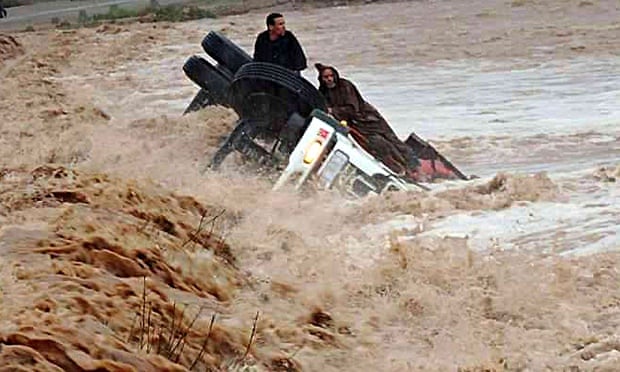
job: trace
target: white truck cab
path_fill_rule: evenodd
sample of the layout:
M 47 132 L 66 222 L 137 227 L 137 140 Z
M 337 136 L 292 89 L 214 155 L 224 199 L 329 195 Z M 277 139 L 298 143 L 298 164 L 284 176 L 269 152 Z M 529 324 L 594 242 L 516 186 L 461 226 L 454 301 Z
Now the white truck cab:
M 321 110 L 314 110 L 308 119 L 309 125 L 289 157 L 287 166 L 275 184 L 274 189 L 282 188 L 287 183 L 294 182 L 294 187 L 298 189 L 312 178 L 319 189 L 327 189 L 336 188 L 351 196 L 360 197 L 372 194 L 379 194 L 388 190 L 412 190 L 425 187 L 401 177 L 395 173 L 364 150 L 352 137 L 346 124 L 339 122 Z

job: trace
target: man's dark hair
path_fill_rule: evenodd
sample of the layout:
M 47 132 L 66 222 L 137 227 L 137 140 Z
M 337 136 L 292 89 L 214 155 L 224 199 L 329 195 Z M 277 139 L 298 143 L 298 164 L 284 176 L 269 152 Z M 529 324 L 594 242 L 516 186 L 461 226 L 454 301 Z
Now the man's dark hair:
M 271 25 L 275 25 L 275 19 L 284 17 L 283 16 L 283 15 L 279 13 L 271 13 L 267 16 L 266 20 L 266 24 L 268 28 Z

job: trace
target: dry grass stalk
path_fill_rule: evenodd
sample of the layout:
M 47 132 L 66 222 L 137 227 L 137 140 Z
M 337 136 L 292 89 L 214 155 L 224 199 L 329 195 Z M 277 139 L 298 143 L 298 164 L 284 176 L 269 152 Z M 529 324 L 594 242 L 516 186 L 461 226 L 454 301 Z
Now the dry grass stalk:
M 195 232 L 189 234 L 188 238 L 183 242 L 180 248 L 184 248 L 187 244 L 191 242 L 195 242 L 197 236 L 199 235 L 203 228 L 203 223 L 207 213 L 207 211 L 205 211 L 202 215 L 198 226 Z M 210 234 L 212 234 L 213 230 L 216 220 L 224 214 L 226 210 L 224 208 L 222 211 L 210 219 L 206 224 L 211 224 L 211 227 Z
M 246 358 L 250 351 L 256 332 L 256 328 L 259 316 L 259 311 L 257 311 L 254 321 L 248 345 L 244 354 L 242 360 L 246 359 Z
M 210 335 L 211 334 L 213 325 L 215 321 L 216 315 L 217 314 L 213 314 L 210 322 L 208 332 L 206 336 L 200 351 L 199 352 L 199 353 L 192 363 L 189 369 L 191 371 L 196 364 L 202 357 L 206 349 Z
M 141 322 L 141 326 L 139 342 L 139 348 L 142 349 L 143 347 L 143 341 L 144 331 L 146 324 L 146 318 L 145 320 L 146 312 L 146 278 L 147 277 L 143 276 L 143 298 L 142 305 Z
M 139 350 L 146 350 L 147 354 L 153 351 L 158 354 L 173 362 L 178 363 L 185 347 L 187 337 L 204 309 L 203 304 L 186 328 L 183 324 L 184 323 L 186 307 L 181 310 L 177 321 L 177 309 L 176 302 L 172 302 L 172 314 L 168 328 L 165 326 L 165 321 L 155 322 L 153 308 L 150 301 L 147 307 L 146 277 L 143 277 L 143 282 L 142 301 L 139 312 L 135 314 L 127 340 L 127 342 L 131 342 L 138 319 L 140 316 L 140 325 L 139 336 L 137 341 Z M 197 363 L 204 353 L 213 325 L 215 315 L 213 315 L 207 336 L 202 347 L 201 351 L 193 364 Z M 166 327 L 170 333 L 167 338 L 165 337 Z
M 185 340 L 190 331 L 198 318 L 202 312 L 204 305 L 202 305 L 197 313 L 190 323 L 188 327 L 186 328 L 184 332 L 180 333 L 179 337 L 176 342 L 176 343 L 172 348 L 170 354 L 173 355 L 178 347 L 181 346 L 181 348 L 174 359 L 175 362 L 177 362 L 183 350 L 185 344 Z

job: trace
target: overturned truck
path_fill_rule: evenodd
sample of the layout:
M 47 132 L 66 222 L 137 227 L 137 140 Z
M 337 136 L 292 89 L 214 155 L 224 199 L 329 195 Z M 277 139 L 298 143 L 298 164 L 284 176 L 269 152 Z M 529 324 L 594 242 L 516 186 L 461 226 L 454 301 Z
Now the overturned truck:
M 234 109 L 239 118 L 233 130 L 216 152 L 209 164 L 210 169 L 217 169 L 228 154 L 236 151 L 257 162 L 273 166 L 281 172 L 273 188 L 279 188 L 292 182 L 298 189 L 310 182 L 317 187 L 325 189 L 336 188 L 349 195 L 359 197 L 371 194 L 379 194 L 388 190 L 408 190 L 427 187 L 412 179 L 396 174 L 385 165 L 367 152 L 350 134 L 350 128 L 327 114 L 326 102 L 320 92 L 307 80 L 278 65 L 262 62 L 254 62 L 246 52 L 219 32 L 210 31 L 202 41 L 202 48 L 216 63 L 194 55 L 187 60 L 183 67 L 185 73 L 200 89 L 184 113 L 199 110 L 210 105 L 221 105 Z M 410 147 L 419 161 L 418 171 L 429 178 L 468 179 L 465 175 L 440 154 L 429 144 L 412 133 L 405 142 Z

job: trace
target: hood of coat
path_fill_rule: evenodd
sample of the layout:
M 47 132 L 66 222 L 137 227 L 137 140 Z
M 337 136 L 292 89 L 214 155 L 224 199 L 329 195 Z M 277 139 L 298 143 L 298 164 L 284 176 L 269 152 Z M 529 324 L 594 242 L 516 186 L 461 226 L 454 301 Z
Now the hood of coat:
M 333 66 L 325 65 L 320 63 L 316 63 L 315 66 L 318 72 L 319 90 L 323 93 L 325 93 L 328 88 L 322 80 L 321 77 L 322 72 L 326 69 L 330 69 L 333 71 L 334 75 L 334 81 L 336 85 L 337 85 L 340 78 L 339 72 Z

